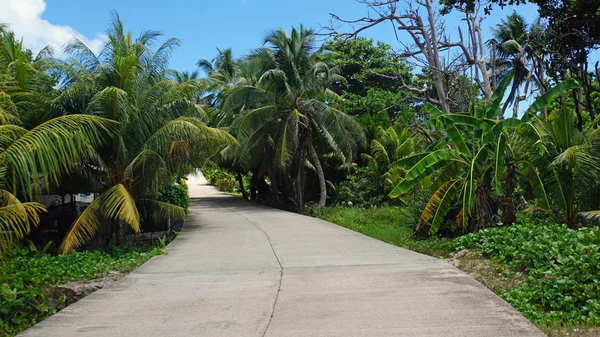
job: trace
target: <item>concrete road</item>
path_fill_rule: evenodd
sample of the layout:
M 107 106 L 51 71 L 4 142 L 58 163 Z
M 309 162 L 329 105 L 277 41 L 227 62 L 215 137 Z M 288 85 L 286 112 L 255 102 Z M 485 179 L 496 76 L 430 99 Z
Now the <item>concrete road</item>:
M 545 336 L 538 329 L 492 292 L 446 262 L 386 244 L 321 220 L 260 206 L 224 195 L 207 185 L 202 177 L 190 180 L 190 193 L 195 199 L 182 233 L 167 248 L 168 254 L 156 257 L 120 281 L 83 299 L 22 334 L 27 337 L 114 336 L 140 337 L 165 336 L 315 337 L 446 336 L 500 337 L 505 336 Z

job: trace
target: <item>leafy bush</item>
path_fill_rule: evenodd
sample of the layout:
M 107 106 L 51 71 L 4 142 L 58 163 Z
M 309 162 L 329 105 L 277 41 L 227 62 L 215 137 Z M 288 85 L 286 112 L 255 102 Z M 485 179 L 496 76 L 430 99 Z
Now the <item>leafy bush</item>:
M 214 186 L 219 190 L 224 192 L 235 193 L 241 193 L 240 187 L 235 175 L 224 170 L 218 168 L 216 169 L 203 169 L 203 173 L 210 184 Z M 249 188 L 249 181 L 245 175 L 243 182 L 246 190 L 250 189 Z
M 187 185 L 183 184 L 173 184 L 160 190 L 157 199 L 158 201 L 167 202 L 174 205 L 185 208 L 187 213 L 189 206 L 191 202 Z
M 380 206 L 389 200 L 383 190 L 383 185 L 376 173 L 366 169 L 360 168 L 350 175 L 348 180 L 335 184 L 330 189 L 330 203 L 338 205 L 343 204 L 347 204 L 359 206 Z
M 593 228 L 570 229 L 565 226 L 532 218 L 521 218 L 516 226 L 490 228 L 475 234 L 470 234 L 456 240 L 456 249 L 471 248 L 476 247 L 493 260 L 506 264 L 511 270 L 524 273 L 523 280 L 514 288 L 503 292 L 501 296 L 528 318 L 538 324 L 552 325 L 561 324 L 586 325 L 600 325 L 600 247 L 600 230 Z
M 53 256 L 48 254 L 36 253 L 28 255 L 20 254 L 0 262 L 0 336 L 12 336 L 42 320 L 57 310 L 48 306 L 48 299 L 42 286 L 61 284 L 78 280 L 84 281 L 101 277 L 109 271 L 114 270 L 122 272 L 129 272 L 156 255 L 162 252 L 162 248 L 153 248 L 149 250 L 138 250 L 120 253 L 115 256 L 103 251 L 94 251 L 76 252 L 66 255 Z

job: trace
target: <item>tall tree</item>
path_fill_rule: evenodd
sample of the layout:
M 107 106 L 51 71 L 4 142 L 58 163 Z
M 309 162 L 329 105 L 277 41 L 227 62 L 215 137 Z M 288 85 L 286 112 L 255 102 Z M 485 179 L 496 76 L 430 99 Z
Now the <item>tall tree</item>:
M 0 81 L 0 258 L 14 240 L 23 238 L 40 221 L 39 214 L 45 211 L 45 207 L 33 201 L 43 192 L 47 192 L 51 186 L 59 183 L 64 176 L 71 173 L 76 166 L 86 159 L 91 150 L 102 145 L 105 137 L 115 131 L 116 123 L 102 118 L 85 115 L 71 115 L 51 118 L 50 100 L 58 93 L 52 87 L 55 82 L 44 71 L 50 62 L 49 55 L 46 51 L 34 58 L 29 50 L 24 49 L 21 41 L 16 40 L 14 33 L 0 27 Z
M 182 219 L 185 215 L 182 208 L 156 200 L 156 193 L 160 187 L 171 183 L 174 176 L 191 173 L 206 161 L 211 151 L 217 151 L 222 145 L 233 142 L 232 138 L 224 131 L 207 127 L 201 121 L 204 112 L 190 96 L 198 85 L 197 81 L 192 80 L 179 83 L 166 77 L 170 54 L 180 44 L 177 39 L 168 39 L 154 51 L 151 47 L 161 33 L 154 31 L 144 31 L 137 39 L 133 39 L 130 32 L 126 32 L 118 15 L 113 13 L 111 26 L 107 32 L 107 41 L 99 55 L 94 55 L 88 47 L 79 40 L 75 40 L 67 46 L 66 52 L 73 57 L 69 61 L 67 87 L 57 101 L 65 111 L 78 111 L 101 116 L 119 122 L 118 132 L 108 146 L 99 149 L 92 156 L 94 174 L 101 182 L 100 194 L 79 216 L 68 231 L 60 247 L 61 252 L 69 252 L 109 225 L 113 227 L 106 229 L 119 243 L 125 232 L 125 225 L 130 226 L 135 233 L 140 230 L 140 211 L 151 209 L 154 217 L 165 219 Z
M 497 69 L 495 76 L 500 76 L 513 69 L 514 76 L 509 95 L 503 106 L 504 112 L 511 103 L 513 106 L 513 119 L 518 115 L 520 102 L 526 99 L 533 87 L 540 87 L 544 93 L 544 70 L 542 69 L 545 55 L 540 50 L 543 44 L 542 37 L 544 30 L 539 20 L 530 26 L 522 15 L 515 12 L 492 28 L 493 38 L 487 43 L 496 54 L 494 59 L 496 64 L 492 65 Z M 524 86 L 523 92 L 519 91 Z
M 368 8 L 371 14 L 357 19 L 344 19 L 335 14 L 331 14 L 336 21 L 349 25 L 354 28 L 352 32 L 338 32 L 338 27 L 330 26 L 332 34 L 348 38 L 356 36 L 365 30 L 383 23 L 391 23 L 394 28 L 397 40 L 403 48 L 401 56 L 428 70 L 422 74 L 431 80 L 435 94 L 432 95 L 427 85 L 422 88 L 404 84 L 405 88 L 420 96 L 427 101 L 440 107 L 444 113 L 449 113 L 451 109 L 450 93 L 454 88 L 446 78 L 454 73 L 463 73 L 467 67 L 473 71 L 472 79 L 476 82 L 485 101 L 491 100 L 492 88 L 487 63 L 485 45 L 480 25 L 482 20 L 477 11 L 463 11 L 465 27 L 458 27 L 458 40 L 454 41 L 449 40 L 444 25 L 439 25 L 439 14 L 435 3 L 431 0 L 415 1 L 406 1 L 388 0 L 384 1 L 372 0 L 358 0 Z M 451 59 L 444 56 L 443 52 L 450 49 L 459 50 L 459 56 Z M 397 31 L 407 33 L 408 39 L 399 38 Z M 465 34 L 462 33 L 466 26 Z
M 287 171 L 293 170 L 295 174 L 295 199 L 297 210 L 302 211 L 304 207 L 304 190 L 307 164 L 313 167 L 318 178 L 320 190 L 319 206 L 325 205 L 327 195 L 325 177 L 321 160 L 317 148 L 328 151 L 332 151 L 342 158 L 350 158 L 357 148 L 357 142 L 365 141 L 359 123 L 351 117 L 329 106 L 326 102 L 327 96 L 335 94 L 326 88 L 330 83 L 341 80 L 333 69 L 323 62 L 319 62 L 315 53 L 314 33 L 302 27 L 298 29 L 293 28 L 289 36 L 283 29 L 269 33 L 265 39 L 265 43 L 268 47 L 257 50 L 250 58 L 250 65 L 255 69 L 261 69 L 259 78 L 254 84 L 242 83 L 227 96 L 224 109 L 233 109 L 246 106 L 253 108 L 245 109 L 236 122 L 239 142 L 253 148 L 259 147 L 270 153 L 264 157 L 271 162 L 263 164 L 268 168 L 272 163 L 279 170 Z

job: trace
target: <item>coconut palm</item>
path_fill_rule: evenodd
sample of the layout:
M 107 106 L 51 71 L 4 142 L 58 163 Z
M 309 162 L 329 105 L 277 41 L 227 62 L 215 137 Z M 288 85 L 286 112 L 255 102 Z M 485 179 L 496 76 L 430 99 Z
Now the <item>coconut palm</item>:
M 528 148 L 527 154 L 532 162 L 536 163 L 540 175 L 544 180 L 549 189 L 547 199 L 553 205 L 557 218 L 570 226 L 574 225 L 577 221 L 576 215 L 594 219 L 600 218 L 600 211 L 593 211 L 600 208 L 600 195 L 598 195 L 600 175 L 600 130 L 594 128 L 594 123 L 580 131 L 575 125 L 575 111 L 565 108 L 553 110 L 548 119 L 537 117 L 532 119 L 530 123 L 532 132 L 530 134 L 532 141 Z
M 382 178 L 384 187 L 386 189 L 386 193 L 392 190 L 400 181 L 404 173 L 401 169 L 388 167 L 390 164 L 408 156 L 414 153 L 416 139 L 410 133 L 409 129 L 398 125 L 388 128 L 378 127 L 375 136 L 371 141 L 369 154 L 363 153 L 361 156 L 363 160 L 367 162 L 368 167 Z
M 35 202 L 20 202 L 17 196 L 22 196 L 29 199 L 49 188 L 50 184 L 59 182 L 61 177 L 70 172 L 76 164 L 86 159 L 89 152 L 103 143 L 103 136 L 113 131 L 115 126 L 114 122 L 102 118 L 85 115 L 70 115 L 52 119 L 30 130 L 14 124 L 0 124 L 0 230 L 3 234 L 0 238 L 0 244 L 3 250 L 7 247 L 7 243 L 15 239 L 21 239 L 29 232 L 31 228 L 39 223 L 38 213 L 45 211 L 45 207 Z
M 364 135 L 359 123 L 351 117 L 330 107 L 326 102 L 328 96 L 334 93 L 326 88 L 330 83 L 340 79 L 335 70 L 330 68 L 327 64 L 317 61 L 314 45 L 314 32 L 301 27 L 299 29 L 293 28 L 289 36 L 283 29 L 269 33 L 265 39 L 266 48 L 257 49 L 250 57 L 248 67 L 259 70 L 260 76 L 238 86 L 227 96 L 223 108 L 232 111 L 242 108 L 243 112 L 235 123 L 239 143 L 250 151 L 262 151 L 263 155 L 259 157 L 267 159 L 261 166 L 295 174 L 295 200 L 297 208 L 300 212 L 304 208 L 303 193 L 306 167 L 313 168 L 318 178 L 320 190 L 319 207 L 325 206 L 327 194 L 325 178 L 321 160 L 317 148 L 321 149 L 321 154 L 336 153 L 339 158 L 350 159 L 357 147 L 357 143 L 364 142 Z
M 99 149 L 93 157 L 95 173 L 102 183 L 100 194 L 78 217 L 68 231 L 60 247 L 62 253 L 68 252 L 82 244 L 105 227 L 111 225 L 115 228 L 111 230 L 119 241 L 124 233 L 124 226 L 128 225 L 135 232 L 140 231 L 141 210 L 153 209 L 153 217 L 161 219 L 182 219 L 185 215 L 183 208 L 155 200 L 155 196 L 160 187 L 171 183 L 175 176 L 188 174 L 202 166 L 212 151 L 233 140 L 225 131 L 209 128 L 201 122 L 204 112 L 194 99 L 199 83 L 193 79 L 178 81 L 169 79 L 167 67 L 171 52 L 179 45 L 178 39 L 169 39 L 154 51 L 151 44 L 161 35 L 154 31 L 145 31 L 137 39 L 133 39 L 130 32 L 126 32 L 118 15 L 113 13 L 112 24 L 107 33 L 107 42 L 97 57 L 82 41 L 75 40 L 67 46 L 66 52 L 72 56 L 67 68 L 68 81 L 69 85 L 57 101 L 65 111 L 81 109 L 87 113 L 104 117 L 119 122 L 119 130 L 108 146 Z
M 512 70 L 514 74 L 513 81 L 508 97 L 503 106 L 502 110 L 505 111 L 511 103 L 513 106 L 513 118 L 516 118 L 519 110 L 519 103 L 525 99 L 530 87 L 536 79 L 534 75 L 538 69 L 538 64 L 542 63 L 542 56 L 538 55 L 537 46 L 543 33 L 542 25 L 538 22 L 528 25 L 526 19 L 521 15 L 515 12 L 492 28 L 493 38 L 488 41 L 488 45 L 493 49 L 495 62 L 494 67 L 497 71 L 493 76 L 503 76 L 507 71 Z M 519 89 L 525 84 L 523 95 L 519 95 Z
M 71 173 L 78 163 L 82 162 L 93 148 L 102 145 L 103 137 L 114 130 L 115 123 L 102 118 L 85 115 L 75 115 L 63 116 L 46 120 L 50 114 L 49 103 L 55 91 L 52 87 L 53 80 L 44 73 L 50 63 L 48 49 L 44 50 L 34 59 L 30 51 L 23 48 L 22 41 L 18 41 L 13 33 L 0 26 L 0 217 L 0 253 L 8 249 L 12 240 L 23 238 L 31 228 L 39 223 L 39 213 L 45 211 L 45 207 L 35 202 L 21 202 L 20 200 L 32 200 L 38 195 L 60 181 L 67 173 Z

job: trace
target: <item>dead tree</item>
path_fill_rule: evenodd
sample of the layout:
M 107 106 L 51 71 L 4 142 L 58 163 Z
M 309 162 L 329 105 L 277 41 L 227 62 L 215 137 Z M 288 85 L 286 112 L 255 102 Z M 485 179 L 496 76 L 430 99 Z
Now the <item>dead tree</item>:
M 485 49 L 482 32 L 480 26 L 482 18 L 478 17 L 477 12 L 464 12 L 467 31 L 467 41 L 463 36 L 462 28 L 458 29 L 459 41 L 450 41 L 445 32 L 445 27 L 437 12 L 432 0 L 356 0 L 368 7 L 369 15 L 358 19 L 350 20 L 342 18 L 335 14 L 331 13 L 333 21 L 327 28 L 331 34 L 348 38 L 355 37 L 362 32 L 370 28 L 383 23 L 391 23 L 394 28 L 395 35 L 402 48 L 398 55 L 417 65 L 430 69 L 427 75 L 431 80 L 437 97 L 430 97 L 428 87 L 418 88 L 402 83 L 404 88 L 418 95 L 427 101 L 439 106 L 443 112 L 450 113 L 451 89 L 445 79 L 456 75 L 461 67 L 455 65 L 458 59 L 467 66 L 476 68 L 475 75 L 473 79 L 479 87 L 484 98 L 490 100 L 492 93 L 492 88 L 487 68 Z M 350 32 L 340 32 L 336 22 L 352 28 Z M 398 36 L 398 31 L 407 33 L 410 38 L 405 41 Z M 444 57 L 442 52 L 458 50 L 458 55 L 451 55 Z

